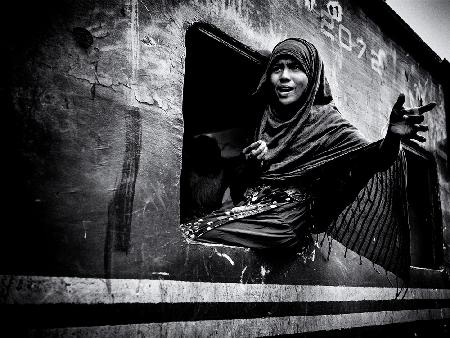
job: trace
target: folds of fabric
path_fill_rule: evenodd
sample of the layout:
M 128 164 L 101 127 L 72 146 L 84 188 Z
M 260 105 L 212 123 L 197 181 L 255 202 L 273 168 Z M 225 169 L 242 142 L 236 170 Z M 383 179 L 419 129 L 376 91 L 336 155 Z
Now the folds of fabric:
M 410 261 L 409 248 L 409 231 L 405 190 L 406 185 L 404 157 L 400 155 L 396 162 L 386 170 L 375 172 L 367 169 L 367 165 L 377 156 L 378 142 L 344 154 L 339 157 L 325 159 L 302 174 L 297 180 L 314 182 L 307 189 L 303 182 L 302 189 L 288 188 L 284 186 L 264 185 L 248 189 L 245 200 L 238 206 L 231 209 L 219 210 L 182 225 L 183 233 L 189 238 L 203 242 L 242 246 L 257 249 L 296 249 L 304 243 L 311 232 L 324 232 L 351 250 L 407 281 Z
M 247 189 L 244 200 L 236 207 L 229 209 L 221 209 L 214 212 L 181 225 L 181 229 L 187 238 L 193 239 L 203 242 L 235 245 L 257 249 L 294 249 L 299 248 L 310 231 L 311 221 L 311 195 L 296 188 L 276 187 L 265 185 L 260 185 Z
M 386 170 L 378 172 L 370 178 L 361 190 L 355 187 L 355 183 L 348 183 L 349 187 L 347 191 L 348 195 L 343 194 L 342 198 L 348 202 L 349 196 L 352 201 L 329 222 L 326 228 L 326 232 L 349 249 L 368 259 L 372 262 L 395 274 L 405 280 L 408 280 L 410 261 L 409 230 L 406 197 L 406 183 L 405 170 L 406 162 L 402 153 L 394 164 Z M 338 200 L 340 196 L 335 196 L 333 200 Z M 364 183 L 364 176 L 359 180 Z M 353 194 L 359 190 L 355 198 Z M 333 210 L 330 205 L 328 210 Z

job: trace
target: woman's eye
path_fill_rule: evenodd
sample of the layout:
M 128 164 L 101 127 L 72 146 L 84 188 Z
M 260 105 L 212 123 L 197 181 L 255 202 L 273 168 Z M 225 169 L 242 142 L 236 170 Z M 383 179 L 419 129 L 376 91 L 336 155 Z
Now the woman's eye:
M 293 64 L 292 66 L 291 64 L 291 69 L 298 71 L 298 70 L 302 70 L 302 67 L 298 64 Z
M 274 66 L 271 71 L 272 73 L 279 72 L 281 69 L 281 67 L 279 66 Z

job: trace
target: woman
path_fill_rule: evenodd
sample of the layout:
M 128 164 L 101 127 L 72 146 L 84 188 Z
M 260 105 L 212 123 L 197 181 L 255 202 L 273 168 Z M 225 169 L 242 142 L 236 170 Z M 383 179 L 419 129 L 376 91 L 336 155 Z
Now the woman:
M 404 96 L 400 95 L 392 111 L 387 135 L 382 141 L 370 145 L 349 122 L 344 119 L 333 104 L 330 90 L 324 74 L 323 64 L 315 47 L 303 39 L 290 38 L 280 43 L 274 49 L 255 95 L 266 102 L 256 134 L 255 141 L 243 150 L 247 160 L 260 162 L 258 178 L 254 184 L 248 188 L 242 201 L 235 207 L 229 210 L 218 210 L 203 217 L 182 225 L 182 229 L 187 237 L 201 242 L 218 243 L 261 249 L 283 248 L 296 250 L 304 244 L 312 231 L 324 231 L 323 226 L 353 201 L 361 189 L 377 171 L 384 171 L 392 165 L 398 156 L 401 139 L 415 139 L 421 142 L 426 140 L 416 132 L 428 130 L 423 124 L 423 113 L 435 107 L 434 103 L 408 110 L 403 108 Z M 330 200 L 336 201 L 331 205 Z

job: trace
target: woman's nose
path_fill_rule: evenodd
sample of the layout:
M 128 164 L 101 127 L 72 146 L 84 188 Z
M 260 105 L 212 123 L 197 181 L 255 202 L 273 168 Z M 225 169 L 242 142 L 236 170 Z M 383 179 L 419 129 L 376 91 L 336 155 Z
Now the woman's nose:
M 286 66 L 282 71 L 280 75 L 280 80 L 289 80 L 290 78 L 289 70 Z

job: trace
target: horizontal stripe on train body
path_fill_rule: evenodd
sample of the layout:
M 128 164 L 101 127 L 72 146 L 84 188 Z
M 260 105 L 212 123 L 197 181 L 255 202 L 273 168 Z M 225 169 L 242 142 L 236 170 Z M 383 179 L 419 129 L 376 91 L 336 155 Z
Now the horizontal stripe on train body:
M 185 336 L 203 337 L 208 336 L 227 337 L 243 337 L 268 336 L 284 334 L 291 334 L 361 328 L 362 327 L 379 327 L 384 325 L 388 328 L 394 324 L 407 323 L 414 325 L 421 321 L 435 320 L 442 323 L 442 318 L 450 318 L 450 309 L 446 309 L 390 311 L 333 315 L 311 316 L 295 316 L 246 319 L 173 322 L 124 325 L 108 326 L 77 327 L 48 329 L 36 329 L 26 332 L 31 336 L 39 336 L 46 335 L 55 336 L 124 337 L 142 336 L 155 337 L 162 336 L 166 337 Z M 447 320 L 443 326 L 447 325 Z M 433 327 L 437 326 L 433 322 Z
M 134 303 L 102 304 L 40 304 L 0 305 L 0 310 L 3 314 L 2 319 L 9 325 L 20 322 L 22 326 L 37 328 L 119 325 L 171 322 L 202 321 L 215 321 L 262 318 L 315 317 L 334 315 L 365 313 L 399 312 L 412 310 L 423 311 L 432 311 L 450 308 L 450 300 L 393 300 L 371 301 L 341 301 L 297 302 L 257 302 L 250 303 L 246 302 L 232 303 L 228 302 L 202 303 Z M 428 319 L 437 319 L 433 317 Z
M 170 280 L 128 279 L 109 279 L 66 277 L 16 276 L 1 275 L 0 280 L 2 300 L 1 304 L 56 304 L 60 303 L 77 304 L 157 303 L 175 303 L 256 302 L 311 302 L 380 301 L 401 298 L 406 300 L 431 299 L 439 300 L 450 299 L 450 289 L 436 289 L 418 288 L 404 289 L 399 298 L 397 288 L 340 286 L 306 285 L 253 284 L 192 282 Z
M 450 289 L 408 289 L 396 300 L 397 288 L 308 285 L 247 284 L 231 283 L 209 283 L 166 280 L 109 279 L 66 277 L 16 276 L 2 275 L 0 280 L 2 299 L 0 307 L 7 314 L 4 318 L 8 328 L 20 328 L 30 335 L 136 336 L 141 331 L 146 336 L 264 336 L 338 330 L 424 321 L 442 322 L 450 319 Z

